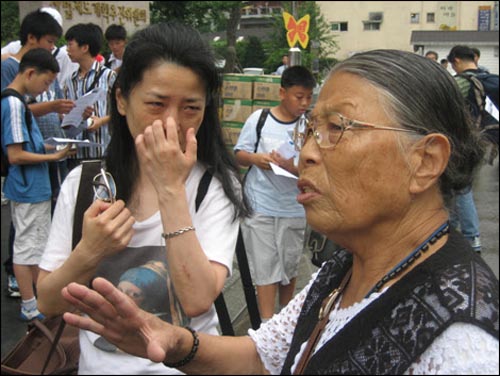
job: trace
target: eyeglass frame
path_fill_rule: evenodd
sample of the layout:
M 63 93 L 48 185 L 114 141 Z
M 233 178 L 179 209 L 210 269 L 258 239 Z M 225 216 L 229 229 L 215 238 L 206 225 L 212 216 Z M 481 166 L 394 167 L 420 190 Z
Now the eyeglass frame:
M 341 140 L 346 130 L 388 130 L 419 134 L 416 130 L 384 126 L 366 122 L 350 119 L 338 112 L 334 111 L 329 111 L 325 116 L 337 115 L 343 123 L 348 122 L 348 125 L 340 124 L 334 124 L 340 128 L 341 128 L 341 133 L 336 142 L 333 144 L 329 141 L 329 137 L 324 137 L 324 132 L 329 133 L 327 129 L 323 131 L 319 131 L 317 127 L 315 129 L 313 116 L 303 116 L 298 120 L 293 133 L 293 140 L 296 151 L 301 151 L 310 135 L 312 134 L 318 146 L 323 149 L 333 149 Z M 328 141 L 329 145 L 322 145 L 322 139 Z M 299 131 L 300 127 L 305 128 L 304 132 Z
M 94 189 L 94 193 L 97 198 L 103 201 L 113 203 L 116 201 L 116 192 L 113 191 L 109 182 L 108 177 L 109 176 L 115 183 L 113 176 L 108 172 L 107 172 L 102 168 L 101 167 L 100 172 L 100 173 L 93 177 L 92 184 Z M 104 199 L 98 195 L 97 191 L 98 187 L 103 187 L 107 192 L 110 199 Z M 102 176 L 104 183 L 104 184 L 100 182 L 96 182 L 96 178 L 97 179 Z M 116 182 L 115 185 L 115 191 L 116 191 Z

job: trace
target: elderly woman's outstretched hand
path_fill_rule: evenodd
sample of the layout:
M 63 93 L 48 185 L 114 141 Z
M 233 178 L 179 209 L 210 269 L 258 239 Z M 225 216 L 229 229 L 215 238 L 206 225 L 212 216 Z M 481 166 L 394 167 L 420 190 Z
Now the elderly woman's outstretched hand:
M 96 278 L 92 284 L 94 290 L 76 283 L 71 283 L 62 290 L 62 297 L 79 310 L 90 317 L 86 317 L 73 313 L 66 312 L 63 317 L 67 324 L 75 326 L 81 329 L 89 330 L 104 337 L 110 342 L 114 344 L 125 352 L 157 362 L 163 361 L 169 349 L 174 349 L 175 343 L 175 328 L 152 314 L 142 310 L 126 295 L 120 291 L 110 282 L 102 278 Z M 171 330 L 172 335 L 164 335 Z

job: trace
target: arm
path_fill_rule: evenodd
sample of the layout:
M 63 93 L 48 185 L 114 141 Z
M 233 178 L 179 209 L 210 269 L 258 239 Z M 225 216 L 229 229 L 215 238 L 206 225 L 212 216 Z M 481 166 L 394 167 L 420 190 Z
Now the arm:
M 132 226 L 135 220 L 125 206 L 123 201 L 119 200 L 113 204 L 97 200 L 86 210 L 83 221 L 82 238 L 73 251 L 71 251 L 71 241 L 72 221 L 70 217 L 73 212 L 72 208 L 68 205 L 67 180 L 72 178 L 70 174 L 63 184 L 54 216 L 48 243 L 45 252 L 44 258 L 41 263 L 37 286 L 39 310 L 48 316 L 59 314 L 67 310 L 69 306 L 62 298 L 60 291 L 67 284 L 74 281 L 87 284 L 94 275 L 98 264 L 105 257 L 124 249 L 130 240 L 133 233 Z M 54 266 L 52 259 L 57 259 L 56 268 L 49 270 L 44 269 L 44 264 Z M 44 263 L 46 258 L 51 258 L 52 263 Z
M 34 152 L 25 151 L 23 148 L 22 143 L 17 143 L 15 144 L 11 144 L 7 146 L 7 152 L 9 163 L 13 165 L 38 164 L 36 163 L 50 162 L 57 161 L 65 157 L 71 153 L 71 145 L 67 145 L 65 148 L 50 154 L 32 153 Z
M 104 337 L 128 353 L 158 362 L 164 361 L 175 362 L 185 358 L 193 346 L 193 338 L 190 332 L 183 328 L 171 325 L 149 313 L 140 309 L 126 296 L 105 279 L 98 278 L 93 281 L 93 290 L 79 284 L 70 284 L 61 291 L 64 299 L 91 317 L 84 317 L 71 313 L 65 313 L 64 318 L 67 323 L 83 329 L 90 330 Z M 193 359 L 179 370 L 189 374 L 268 374 L 260 359 L 253 342 L 249 337 L 237 337 L 213 336 L 199 332 L 199 347 Z
M 185 184 L 187 178 L 196 161 L 196 139 L 193 129 L 188 130 L 186 137 L 187 145 L 184 152 L 179 143 L 176 123 L 171 117 L 164 123 L 158 119 L 140 135 L 136 139 L 136 145 L 140 166 L 156 190 L 164 233 L 171 233 L 194 224 L 190 214 Z M 227 273 L 226 266 L 210 261 L 201 246 L 195 230 L 184 233 L 166 240 L 166 255 L 175 291 L 185 313 L 192 318 L 208 311 L 223 288 Z M 233 227 L 235 238 L 237 234 L 237 227 Z
M 55 100 L 46 102 L 36 103 L 31 104 L 28 106 L 32 112 L 36 117 L 45 115 L 49 113 L 55 112 L 61 114 L 66 114 L 70 112 L 75 106 L 75 102 L 71 100 L 61 99 L 57 99 Z

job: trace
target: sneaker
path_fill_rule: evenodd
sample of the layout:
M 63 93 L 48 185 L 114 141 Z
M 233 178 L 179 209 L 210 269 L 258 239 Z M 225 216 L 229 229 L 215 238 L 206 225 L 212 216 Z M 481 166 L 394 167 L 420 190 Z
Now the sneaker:
M 471 245 L 473 249 L 476 253 L 481 253 L 482 248 L 480 238 L 479 236 L 472 238 L 472 240 L 470 240 Z
M 37 308 L 33 310 L 28 311 L 23 308 L 21 308 L 20 319 L 25 322 L 29 322 L 35 319 L 42 320 L 46 317 L 41 313 L 39 312 Z
M 7 291 L 8 293 L 8 297 L 15 298 L 20 298 L 21 296 L 17 282 L 17 281 L 14 275 L 8 275 L 8 287 Z

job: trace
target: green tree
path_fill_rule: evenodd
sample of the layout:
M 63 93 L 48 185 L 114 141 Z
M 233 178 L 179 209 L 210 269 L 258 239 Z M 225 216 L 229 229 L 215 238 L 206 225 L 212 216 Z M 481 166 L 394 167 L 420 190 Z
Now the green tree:
M 2 1 L 1 4 L 1 41 L 2 46 L 6 45 L 10 41 L 19 39 L 19 30 L 20 26 L 19 13 L 18 1 Z
M 153 1 L 150 7 L 151 13 L 151 23 L 160 22 L 175 19 L 192 26 L 202 33 L 212 31 L 219 31 L 226 30 L 227 47 L 224 52 L 224 56 L 226 60 L 226 64 L 224 68 L 224 72 L 232 72 L 237 64 L 236 47 L 236 32 L 241 16 L 241 9 L 244 3 L 243 1 L 187 1 L 183 2 L 179 1 Z

